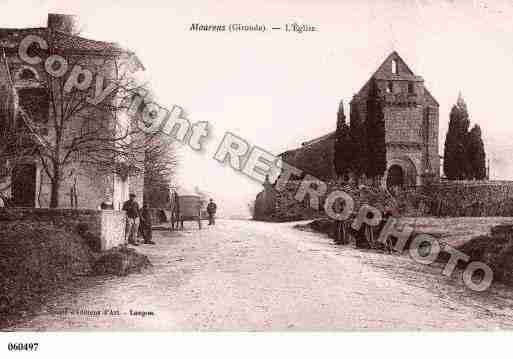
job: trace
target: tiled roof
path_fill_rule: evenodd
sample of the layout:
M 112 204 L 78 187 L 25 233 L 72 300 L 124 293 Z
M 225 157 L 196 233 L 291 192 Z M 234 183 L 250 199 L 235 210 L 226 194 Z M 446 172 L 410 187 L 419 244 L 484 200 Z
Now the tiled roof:
M 333 153 L 335 137 L 333 132 L 311 141 L 307 144 L 299 148 L 286 151 L 279 155 L 284 162 L 320 179 L 324 180 L 334 178 L 333 157 Z
M 328 140 L 334 138 L 335 134 L 335 131 L 333 131 L 329 133 L 320 137 L 309 140 L 302 143 L 302 146 L 308 146 L 312 145 L 321 141 Z
M 88 39 L 78 36 L 74 35 L 70 35 L 59 31 L 53 31 L 53 46 L 57 49 L 62 50 L 92 52 L 118 53 L 123 52 L 127 52 L 114 43 L 92 40 Z
M 59 50 L 66 51 L 91 52 L 102 53 L 106 54 L 113 53 L 131 53 L 131 52 L 122 48 L 115 43 L 88 39 L 80 36 L 68 34 L 60 31 L 51 31 L 46 28 L 25 28 L 21 29 L 5 28 L 0 28 L 0 45 L 4 43 L 5 48 L 7 43 L 16 44 L 24 37 L 28 35 L 37 35 L 42 37 L 49 42 L 51 38 L 52 40 L 53 47 Z
M 25 28 L 21 29 L 5 28 L 0 28 L 0 47 L 6 48 L 6 51 L 15 51 L 19 43 L 25 36 L 32 35 L 36 35 L 44 38 L 47 42 L 52 44 L 52 47 L 58 51 L 88 55 L 106 56 L 119 55 L 129 55 L 134 64 L 137 68 L 144 69 L 144 67 L 139 59 L 133 52 L 123 48 L 115 43 L 88 39 L 80 36 L 68 34 L 67 33 L 55 30 L 52 31 L 47 28 Z
M 47 28 L 38 27 L 36 28 L 0 28 L 0 38 L 5 38 L 11 36 L 16 36 L 16 34 L 22 35 L 21 34 L 27 35 L 30 34 L 42 34 L 46 32 Z

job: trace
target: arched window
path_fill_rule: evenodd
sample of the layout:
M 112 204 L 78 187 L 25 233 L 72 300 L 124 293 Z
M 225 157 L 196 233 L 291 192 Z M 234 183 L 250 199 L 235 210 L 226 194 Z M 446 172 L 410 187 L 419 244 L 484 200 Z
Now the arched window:
M 396 60 L 394 59 L 391 64 L 392 64 L 392 73 L 394 74 L 398 74 L 398 65 Z
M 15 81 L 39 81 L 39 78 L 37 72 L 33 68 L 26 66 L 25 66 L 20 69 L 17 72 L 15 76 Z
M 35 72 L 33 70 L 26 68 L 22 70 L 19 77 L 22 80 L 35 80 L 36 78 Z

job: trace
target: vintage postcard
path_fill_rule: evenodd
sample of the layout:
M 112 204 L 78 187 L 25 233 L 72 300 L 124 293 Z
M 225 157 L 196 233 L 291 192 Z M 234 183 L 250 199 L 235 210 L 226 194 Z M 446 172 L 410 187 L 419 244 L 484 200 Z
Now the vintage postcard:
M 72 3 L 57 1 L 0 2 L 0 329 L 3 333 L 88 331 L 237 332 L 507 330 L 513 328 L 513 126 L 509 84 L 513 82 L 512 2 L 500 1 L 283 1 L 87 1 Z M 10 341 L 6 352 L 38 351 L 38 342 Z

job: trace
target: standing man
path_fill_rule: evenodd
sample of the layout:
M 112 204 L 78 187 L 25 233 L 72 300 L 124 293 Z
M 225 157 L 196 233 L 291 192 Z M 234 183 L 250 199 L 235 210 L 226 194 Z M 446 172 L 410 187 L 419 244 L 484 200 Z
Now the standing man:
M 136 196 L 133 193 L 129 195 L 129 200 L 123 203 L 122 210 L 126 211 L 127 219 L 126 224 L 125 239 L 125 243 L 129 243 L 138 246 L 137 239 L 139 220 L 140 215 L 139 206 L 135 200 Z
M 181 225 L 181 229 L 183 229 L 183 220 L 181 219 L 180 206 L 179 196 L 176 190 L 173 193 L 173 204 L 174 202 L 173 212 L 172 217 L 173 215 L 172 229 L 175 229 L 174 225 L 176 224 L 176 230 L 180 229 L 179 228 L 179 222 Z
M 152 218 L 151 211 L 147 203 L 144 203 L 143 206 L 141 213 L 140 220 L 140 226 L 142 233 L 143 238 L 144 240 L 144 244 L 155 244 L 155 243 L 152 239 Z
M 217 209 L 217 205 L 214 202 L 212 198 L 211 198 L 207 206 L 207 211 L 209 219 L 209 225 L 215 225 L 215 214 Z

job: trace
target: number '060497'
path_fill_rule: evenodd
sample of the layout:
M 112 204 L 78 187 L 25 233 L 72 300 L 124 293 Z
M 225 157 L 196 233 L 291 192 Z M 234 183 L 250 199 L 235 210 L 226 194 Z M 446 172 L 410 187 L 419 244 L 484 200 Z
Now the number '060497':
M 8 343 L 8 350 L 11 351 L 37 351 L 38 349 L 39 343 Z

